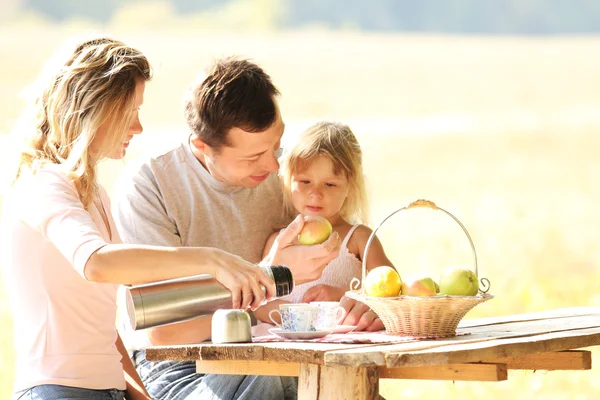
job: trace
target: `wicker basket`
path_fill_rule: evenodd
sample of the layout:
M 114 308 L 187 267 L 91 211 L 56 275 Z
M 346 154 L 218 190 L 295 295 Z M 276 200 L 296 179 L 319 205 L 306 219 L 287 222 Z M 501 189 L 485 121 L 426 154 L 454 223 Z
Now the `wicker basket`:
M 363 286 L 359 289 L 361 282 L 355 278 L 351 284 L 351 290 L 345 294 L 351 298 L 366 304 L 375 312 L 382 321 L 388 334 L 426 338 L 434 338 L 455 336 L 457 326 L 466 313 L 479 304 L 494 297 L 488 293 L 490 282 L 485 278 L 480 279 L 480 293 L 474 296 L 458 296 L 442 295 L 426 297 L 407 296 L 387 297 L 375 297 L 366 295 Z M 380 227 L 393 215 L 403 210 L 420 207 L 425 207 L 443 212 L 457 222 L 467 236 L 471 246 L 474 262 L 475 273 L 479 279 L 477 260 L 474 244 L 468 232 L 464 226 L 455 216 L 428 200 L 416 200 L 408 205 L 396 210 L 387 216 L 372 233 L 367 242 L 363 258 L 362 273 L 362 283 L 366 277 L 366 262 L 370 245 Z

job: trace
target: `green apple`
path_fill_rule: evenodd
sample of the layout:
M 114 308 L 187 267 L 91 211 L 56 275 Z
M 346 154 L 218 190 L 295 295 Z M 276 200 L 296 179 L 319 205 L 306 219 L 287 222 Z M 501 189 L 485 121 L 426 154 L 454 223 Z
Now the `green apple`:
M 479 283 L 478 278 L 472 270 L 464 267 L 451 267 L 444 272 L 439 282 L 440 290 L 440 294 L 464 296 L 473 296 L 477 295 L 479 288 Z

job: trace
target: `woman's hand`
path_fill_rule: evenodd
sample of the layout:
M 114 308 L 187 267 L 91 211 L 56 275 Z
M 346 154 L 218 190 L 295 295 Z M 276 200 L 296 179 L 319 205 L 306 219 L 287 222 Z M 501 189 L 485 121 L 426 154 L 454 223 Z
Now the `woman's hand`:
M 240 257 L 218 249 L 211 249 L 211 262 L 213 270 L 213 277 L 232 292 L 232 308 L 250 309 L 255 310 L 261 305 L 265 298 L 270 299 L 275 295 L 276 291 L 274 281 L 256 265 L 249 262 Z M 266 297 L 260 286 L 260 284 L 266 288 Z
M 302 299 L 302 303 L 307 303 L 319 301 L 339 301 L 344 296 L 345 292 L 343 289 L 329 285 L 323 284 L 317 284 L 307 290 Z

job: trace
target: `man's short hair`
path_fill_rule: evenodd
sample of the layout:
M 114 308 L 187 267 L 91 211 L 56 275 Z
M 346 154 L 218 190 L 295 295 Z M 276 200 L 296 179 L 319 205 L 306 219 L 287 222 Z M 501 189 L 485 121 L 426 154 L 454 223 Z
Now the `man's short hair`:
M 277 113 L 275 97 L 279 95 L 279 91 L 273 84 L 269 75 L 264 72 L 259 66 L 245 59 L 240 59 L 233 57 L 215 60 L 206 70 L 202 80 L 192 84 L 184 101 L 185 117 L 191 132 L 209 146 L 218 150 L 222 146 L 229 145 L 227 134 L 230 129 L 237 128 L 250 132 L 262 132 L 268 128 L 274 123 Z

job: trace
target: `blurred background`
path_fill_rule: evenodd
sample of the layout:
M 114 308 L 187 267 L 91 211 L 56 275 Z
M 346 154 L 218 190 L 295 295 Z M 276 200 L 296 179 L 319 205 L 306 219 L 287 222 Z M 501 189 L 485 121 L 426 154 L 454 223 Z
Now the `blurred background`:
M 364 151 L 373 227 L 392 211 L 418 198 L 428 198 L 460 218 L 473 237 L 479 260 L 479 275 L 489 278 L 495 298 L 471 311 L 466 318 L 503 315 L 575 306 L 599 306 L 600 258 L 600 158 L 597 153 L 600 143 L 600 2 L 589 0 L 419 0 L 329 0 L 182 0 L 148 1 L 0 0 L 0 153 L 7 151 L 7 137 L 25 104 L 18 95 L 38 75 L 48 57 L 69 37 L 90 33 L 108 33 L 141 49 L 151 60 L 156 75 L 147 88 L 141 117 L 146 131 L 132 143 L 125 161 L 102 163 L 100 178 L 110 192 L 123 165 L 147 154 L 164 150 L 187 137 L 180 101 L 187 84 L 212 58 L 234 54 L 255 60 L 271 75 L 282 94 L 280 104 L 286 127 L 284 144 L 313 122 L 324 119 L 344 121 L 356 132 Z M 510 372 L 508 381 L 497 383 L 382 381 L 381 392 L 387 399 L 419 399 L 425 396 L 448 399 L 499 398 L 594 399 L 600 391 L 600 370 L 569 372 Z M 378 234 L 402 277 L 419 272 L 437 278 L 445 266 L 459 264 L 473 266 L 467 239 L 451 218 L 430 210 L 410 210 L 387 221 Z M 13 372 L 12 323 L 6 297 L 0 284 L 0 398 L 9 398 Z M 599 351 L 593 350 L 594 363 L 600 362 Z

